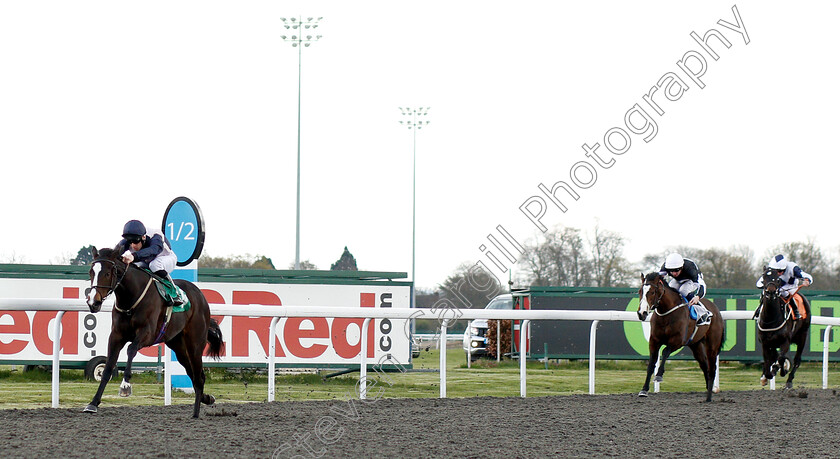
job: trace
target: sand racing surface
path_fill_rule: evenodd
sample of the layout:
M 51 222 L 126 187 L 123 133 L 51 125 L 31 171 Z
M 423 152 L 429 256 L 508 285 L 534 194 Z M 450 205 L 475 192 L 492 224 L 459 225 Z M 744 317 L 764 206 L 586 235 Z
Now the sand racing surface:
M 200 419 L 191 419 L 191 406 L 115 407 L 103 404 L 97 414 L 81 414 L 81 408 L 0 410 L 0 457 L 340 457 L 654 457 L 837 457 L 840 446 L 840 397 L 836 390 L 796 389 L 787 392 L 765 390 L 716 394 L 712 403 L 704 403 L 702 393 L 662 393 L 639 399 L 635 394 L 613 395 L 582 395 L 526 398 L 397 399 L 349 400 L 228 404 L 202 408 Z

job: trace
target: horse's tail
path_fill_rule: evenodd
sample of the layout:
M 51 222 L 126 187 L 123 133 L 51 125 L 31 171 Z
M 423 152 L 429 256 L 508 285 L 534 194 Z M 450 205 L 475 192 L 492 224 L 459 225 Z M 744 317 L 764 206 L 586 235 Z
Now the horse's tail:
M 207 355 L 215 359 L 220 360 L 223 343 L 223 338 L 221 330 L 217 321 L 211 318 L 207 334 L 207 338 L 209 345 L 209 349 Z

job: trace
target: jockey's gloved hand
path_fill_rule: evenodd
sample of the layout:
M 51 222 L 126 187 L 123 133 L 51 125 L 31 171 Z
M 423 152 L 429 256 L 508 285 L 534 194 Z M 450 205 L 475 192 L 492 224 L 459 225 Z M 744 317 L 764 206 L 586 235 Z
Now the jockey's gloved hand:
M 122 255 L 122 259 L 126 264 L 131 263 L 134 261 L 134 257 L 132 253 L 128 250 L 126 250 Z

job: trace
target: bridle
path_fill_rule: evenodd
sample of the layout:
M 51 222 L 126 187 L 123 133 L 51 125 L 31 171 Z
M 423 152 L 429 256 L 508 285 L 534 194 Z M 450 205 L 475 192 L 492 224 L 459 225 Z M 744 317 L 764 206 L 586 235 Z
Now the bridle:
M 686 303 L 682 303 L 675 306 L 663 313 L 659 312 L 658 307 L 662 298 L 664 297 L 665 291 L 664 284 L 663 287 L 659 292 L 659 294 L 653 301 L 650 308 L 656 315 L 661 316 L 665 316 L 686 305 Z M 657 287 L 653 284 L 646 283 L 643 284 L 652 287 Z
M 88 293 L 92 289 L 100 289 L 98 288 L 108 289 L 108 292 L 103 296 L 103 300 L 112 294 L 118 288 L 128 272 L 128 265 L 123 271 L 121 276 L 117 279 L 114 273 L 118 273 L 117 264 L 114 260 L 104 258 L 100 258 L 95 260 L 91 263 L 91 267 L 97 263 L 111 263 L 110 274 L 110 278 L 115 281 L 110 285 L 105 286 L 99 285 L 92 286 L 88 289 Z
M 758 330 L 764 332 L 778 331 L 785 326 L 790 317 L 791 313 L 790 308 L 783 308 L 784 301 L 783 303 L 779 294 L 779 289 L 781 286 L 781 281 L 778 277 L 766 283 L 762 289 L 762 297 L 761 302 L 762 306 L 762 310 L 756 323 Z M 781 313 L 784 318 L 779 326 L 772 328 L 763 328 L 761 320 L 764 315 L 764 312 L 768 306 L 768 299 L 778 298 L 780 302 L 780 308 L 787 309 L 787 313 Z M 777 288 L 772 292 L 768 292 L 766 288 L 772 285 Z

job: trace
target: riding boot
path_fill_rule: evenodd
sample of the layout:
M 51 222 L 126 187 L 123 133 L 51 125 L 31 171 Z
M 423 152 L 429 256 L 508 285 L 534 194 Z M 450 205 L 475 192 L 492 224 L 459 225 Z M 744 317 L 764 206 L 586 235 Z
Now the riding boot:
M 798 320 L 802 318 L 797 305 L 794 299 L 795 298 L 791 298 L 789 303 L 791 308 L 794 319 L 794 320 Z
M 184 303 L 180 299 L 180 295 L 167 295 L 166 302 L 168 306 L 179 306 Z M 173 280 L 167 271 L 163 270 L 160 270 L 154 273 L 169 283 L 172 288 L 177 289 L 175 285 Z

